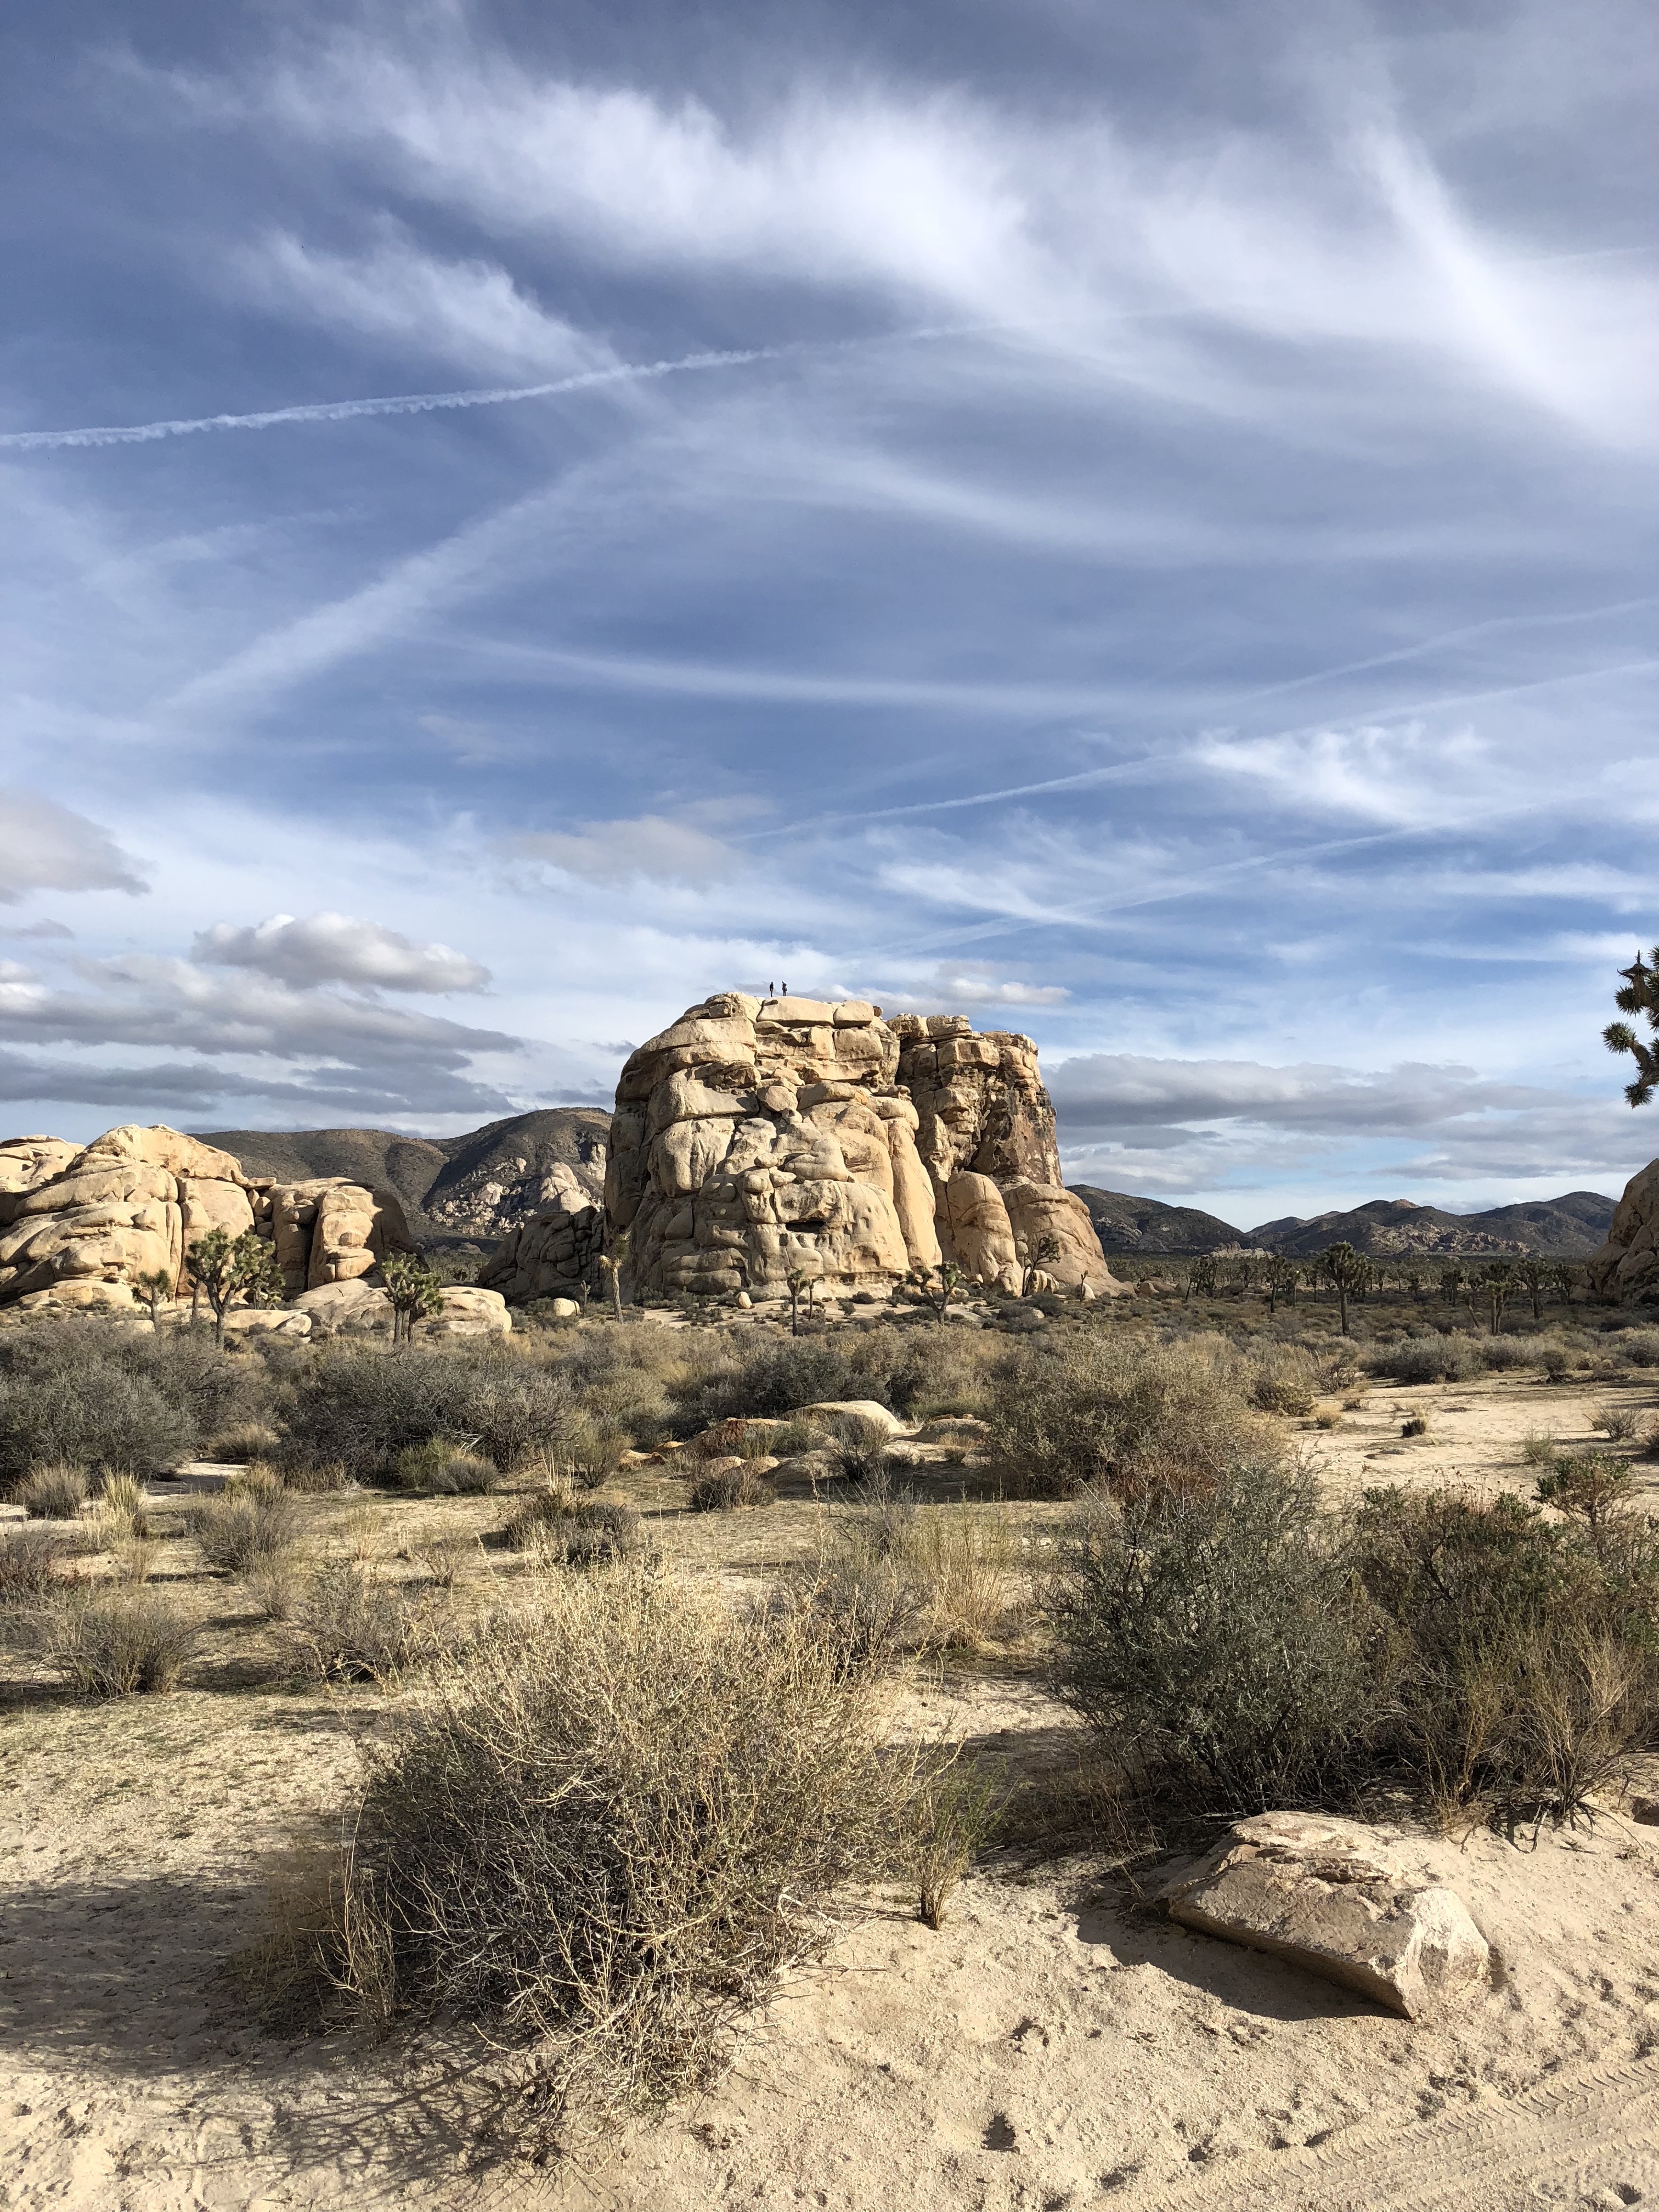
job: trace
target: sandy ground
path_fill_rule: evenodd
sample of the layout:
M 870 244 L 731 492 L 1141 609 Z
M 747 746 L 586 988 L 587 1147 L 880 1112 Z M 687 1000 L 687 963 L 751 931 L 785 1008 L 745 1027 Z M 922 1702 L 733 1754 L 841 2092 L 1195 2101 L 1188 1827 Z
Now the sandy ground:
M 592 2174 L 476 2169 L 471 2052 L 278 2042 L 254 2027 L 227 1961 L 258 1931 L 270 1855 L 336 1814 L 385 1707 L 373 1690 L 327 1693 L 273 1678 L 271 1636 L 232 1586 L 191 1578 L 184 1545 L 175 1569 L 207 1625 L 191 1686 L 174 1696 L 96 1708 L 14 1680 L 0 1716 L 0 2197 L 6 2211 L 195 2212 L 195 2208 L 606 2207 L 616 2212 L 711 2206 L 1045 2212 L 1091 2206 L 1502 2211 L 1514 2206 L 1659 2204 L 1659 1834 L 1612 1809 L 1577 1832 L 1411 1838 L 1406 1848 L 1464 1895 L 1500 1961 L 1492 1992 L 1451 2025 L 1414 2028 L 1273 1960 L 1170 1927 L 1103 1860 L 994 1863 L 964 1883 L 940 1932 L 926 1930 L 901 1897 L 869 1899 L 823 1969 L 790 1983 L 749 2028 L 719 2094 L 635 2133 Z M 1370 1391 L 1363 1409 L 1308 1440 L 1334 1490 L 1385 1479 L 1529 1487 L 1520 1444 L 1531 1431 L 1586 1440 L 1595 1404 L 1653 1410 L 1652 1388 L 1559 1389 L 1507 1376 L 1476 1386 Z M 1018 1668 L 924 1673 L 908 1692 L 918 1724 L 992 1746 L 1018 1767 L 1063 1758 L 1072 1742 L 1065 1715 Z M 690 1571 L 742 1582 L 811 1550 L 819 1510 L 801 1498 L 757 1515 L 663 1521 L 665 1546 Z M 327 1502 L 336 1537 L 387 1553 L 428 1525 L 500 1522 L 499 1500 Z M 1399 1422 L 1428 1404 L 1431 1437 L 1401 1448 Z

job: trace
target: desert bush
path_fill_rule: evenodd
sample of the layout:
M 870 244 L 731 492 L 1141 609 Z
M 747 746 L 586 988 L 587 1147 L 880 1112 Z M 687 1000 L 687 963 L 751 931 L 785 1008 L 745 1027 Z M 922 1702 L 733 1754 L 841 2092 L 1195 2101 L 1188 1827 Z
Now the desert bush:
M 195 1501 L 185 1510 L 185 1521 L 210 1567 L 239 1575 L 269 1563 L 294 1548 L 303 1526 L 302 1510 L 288 1491 L 274 1484 L 231 1485 L 218 1495 Z
M 598 1489 L 617 1473 L 624 1454 L 630 1449 L 630 1438 L 625 1431 L 604 1425 L 584 1413 L 580 1413 L 568 1424 L 563 1437 L 562 1455 L 576 1486 L 586 1491 Z
M 13 1501 L 22 1507 L 29 1519 L 72 1520 L 77 1518 L 89 1492 L 88 1479 L 83 1469 L 70 1462 L 57 1462 L 35 1466 L 16 1483 L 12 1492 Z
M 141 1587 L 80 1591 L 52 1606 L 39 1619 L 39 1645 L 45 1662 L 72 1688 L 86 1696 L 105 1698 L 174 1690 L 197 1640 L 197 1631 L 173 1599 Z
M 705 1464 L 701 1472 L 693 1472 L 688 1490 L 687 1503 L 692 1511 L 726 1511 L 769 1505 L 775 1502 L 776 1493 L 773 1484 L 748 1460 L 722 1464 Z
M 1545 1357 L 1535 1337 L 1520 1334 L 1486 1336 L 1480 1341 L 1479 1352 L 1482 1364 L 1487 1371 L 1497 1372 L 1517 1370 L 1542 1365 Z
M 394 1588 L 374 1578 L 362 1564 L 349 1561 L 327 1563 L 318 1570 L 289 1600 L 287 1624 L 305 1672 L 319 1680 L 385 1682 L 394 1680 L 422 1653 L 422 1625 Z
M 1158 1486 L 1120 1498 L 1096 1492 L 1067 1534 L 1044 1601 L 1057 1645 L 1056 1689 L 1085 1720 L 1181 1791 L 1231 1809 L 1315 1803 L 1343 1796 L 1353 1779 L 1380 1709 L 1381 1628 L 1358 1587 L 1342 1531 L 1321 1512 L 1310 1476 L 1279 1465 L 1241 1462 L 1223 1468 L 1203 1487 Z
M 1593 1451 L 1555 1454 L 1536 1482 L 1537 1500 L 1552 1505 L 1597 1535 L 1621 1519 L 1633 1501 L 1637 1484 L 1629 1461 L 1612 1454 Z
M 1638 1417 L 1632 1408 L 1615 1406 L 1597 1406 L 1592 1409 L 1591 1425 L 1606 1435 L 1613 1443 L 1627 1443 L 1636 1437 L 1639 1425 Z
M 1655 1604 L 1659 1596 L 1659 1544 L 1644 1516 L 1617 1514 L 1615 1501 L 1601 1497 L 1591 1525 L 1545 1522 L 1536 1508 L 1506 1495 L 1487 1502 L 1449 1491 L 1427 1493 L 1370 1492 L 1358 1523 L 1356 1564 L 1370 1595 L 1395 1624 L 1396 1711 L 1388 1747 L 1409 1776 L 1446 1803 L 1488 1805 L 1500 1819 L 1542 1814 L 1567 1819 L 1659 1722 L 1659 1651 L 1656 1651 Z
M 490 1461 L 461 1449 L 446 1439 L 434 1437 L 399 1452 L 392 1470 L 398 1485 L 404 1490 L 435 1495 L 487 1495 L 495 1490 L 500 1480 L 498 1471 Z
M 59 1533 L 25 1524 L 0 1529 L 0 1611 L 39 1605 L 63 1585 L 70 1548 Z
M 821 1441 L 829 1455 L 831 1469 L 841 1480 L 868 1487 L 880 1486 L 890 1480 L 890 1434 L 886 1425 L 871 1417 L 854 1413 L 840 1413 L 832 1418 L 821 1431 Z
M 1275 1343 L 1256 1357 L 1248 1387 L 1249 1402 L 1260 1412 L 1290 1418 L 1305 1418 L 1312 1413 L 1318 1390 L 1319 1373 L 1313 1358 L 1301 1346 Z
M 1367 1356 L 1366 1365 L 1370 1373 L 1391 1377 L 1405 1384 L 1469 1381 L 1486 1370 L 1480 1347 L 1468 1335 L 1432 1334 L 1404 1339 L 1393 1345 L 1378 1347 Z
M 1221 1339 L 1202 1337 L 1148 1350 L 1091 1334 L 1036 1348 L 999 1370 L 989 1402 L 989 1448 L 1009 1495 L 1066 1497 L 1089 1485 L 1137 1492 L 1165 1486 L 1202 1487 L 1211 1485 L 1242 1451 L 1270 1455 L 1275 1448 L 1264 1422 L 1246 1403 L 1247 1370 Z
M 944 1924 L 946 1903 L 979 1852 L 992 1838 L 1009 1796 L 1000 1772 L 983 1764 L 947 1753 L 937 1760 L 919 1786 L 914 1869 L 919 1884 L 919 1919 L 935 1931 Z
M 933 1507 L 917 1510 L 905 1526 L 902 1546 L 906 1566 L 919 1598 L 914 1642 L 921 1650 L 971 1650 L 982 1649 L 1008 1628 L 1018 1595 L 1018 1559 L 1013 1530 L 1002 1513 Z
M 252 1599 L 270 1620 L 283 1625 L 293 1620 L 305 1589 L 307 1571 L 292 1553 L 283 1552 L 256 1561 L 240 1572 L 238 1578 Z
M 1620 1364 L 1650 1370 L 1659 1365 L 1659 1328 L 1631 1328 L 1620 1331 L 1612 1340 L 1610 1349 Z
M 327 1918 L 278 1962 L 277 1993 L 311 1994 L 323 2013 L 376 2021 L 399 2015 L 468 2021 L 495 2045 L 526 2051 L 516 2101 L 497 2117 L 501 2130 L 548 2153 L 580 2144 L 631 2109 L 652 2109 L 712 2082 L 726 2060 L 730 2027 L 786 1968 L 825 1950 L 836 1929 L 829 1909 L 841 1884 L 880 1875 L 908 1855 L 908 1770 L 883 1758 L 866 1696 L 801 1620 L 738 1620 L 673 1583 L 626 1572 L 553 1583 L 534 1617 L 474 1649 L 465 1668 L 441 1669 L 417 1693 L 371 1774 Z
M 436 1439 L 486 1457 L 503 1471 L 531 1448 L 560 1433 L 573 1418 L 574 1398 L 570 1382 L 559 1370 L 494 1352 L 404 1348 L 395 1353 L 368 1347 L 330 1349 L 295 1382 L 286 1414 L 284 1456 L 295 1462 L 337 1462 L 356 1480 L 374 1481 L 391 1477 L 402 1452 Z
M 465 1530 L 438 1534 L 410 1547 L 407 1556 L 432 1587 L 453 1592 L 482 1561 L 481 1548 L 477 1536 Z
M 295 1494 L 324 1494 L 341 1492 L 356 1486 L 342 1461 L 290 1456 L 284 1454 L 279 1468 L 286 1488 Z
M 577 1502 L 552 1489 L 536 1494 L 510 1521 L 502 1533 L 508 1549 L 531 1553 L 534 1566 L 602 1567 L 643 1553 L 646 1547 L 642 1518 L 634 1507 L 591 1499 Z
M 211 1437 L 204 1449 L 204 1456 L 212 1462 L 240 1464 L 270 1462 L 281 1447 L 282 1438 L 276 1429 L 264 1424 L 249 1424 L 228 1430 Z
M 728 1355 L 670 1387 L 680 1414 L 675 1427 L 685 1435 L 730 1417 L 782 1417 L 814 1403 L 844 1400 L 872 1399 L 902 1414 L 980 1412 L 994 1356 L 1008 1357 L 1004 1340 L 991 1347 L 975 1332 L 895 1328 L 890 1324 L 854 1333 L 764 1342 L 738 1358 Z
M 821 1448 L 823 1440 L 822 1429 L 812 1421 L 801 1419 L 783 1419 L 772 1428 L 767 1439 L 768 1454 L 781 1460 L 815 1451 Z
M 1547 1433 L 1529 1431 L 1522 1439 L 1522 1455 L 1523 1463 L 1528 1466 L 1541 1468 L 1549 1466 L 1556 1456 L 1559 1448 L 1556 1439 Z

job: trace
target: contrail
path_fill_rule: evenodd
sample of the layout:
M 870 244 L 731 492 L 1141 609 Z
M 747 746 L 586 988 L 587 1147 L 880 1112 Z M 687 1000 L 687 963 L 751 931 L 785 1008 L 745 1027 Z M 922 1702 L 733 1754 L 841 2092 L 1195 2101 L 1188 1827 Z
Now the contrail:
M 329 422 L 489 405 L 539 398 L 586 388 L 780 359 L 788 348 L 760 349 L 694 354 L 678 359 L 593 370 L 532 386 L 382 397 L 299 405 L 258 412 L 156 422 L 143 424 L 0 433 L 0 449 L 30 451 L 64 447 L 106 447 L 224 429 L 258 429 L 297 422 Z

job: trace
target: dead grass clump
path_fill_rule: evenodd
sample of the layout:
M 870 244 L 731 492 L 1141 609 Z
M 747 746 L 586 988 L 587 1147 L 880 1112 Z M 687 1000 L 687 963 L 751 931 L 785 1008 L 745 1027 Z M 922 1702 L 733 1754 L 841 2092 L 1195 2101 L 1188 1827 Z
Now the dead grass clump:
M 9 1611 L 41 1603 L 64 1583 L 64 1569 L 73 1549 L 58 1532 L 23 1523 L 0 1530 L 0 1610 Z
M 396 1481 L 404 1490 L 435 1496 L 488 1495 L 495 1489 L 501 1478 L 493 1462 L 444 1438 L 433 1438 L 398 1453 L 393 1470 Z
M 1626 1407 L 1598 1405 L 1592 1409 L 1591 1425 L 1607 1436 L 1610 1442 L 1619 1443 L 1630 1442 L 1637 1437 L 1639 1425 L 1638 1417 L 1633 1409 Z
M 1389 1376 L 1406 1385 L 1472 1380 L 1485 1371 L 1487 1363 L 1481 1348 L 1468 1334 L 1428 1333 L 1376 1349 L 1368 1355 L 1365 1364 L 1371 1374 Z
M 641 1516 L 630 1505 L 585 1499 L 548 1523 L 529 1547 L 534 1567 L 603 1568 L 644 1554 L 647 1549 Z
M 289 1600 L 287 1624 L 306 1673 L 319 1681 L 393 1681 L 420 1656 L 422 1645 L 417 1624 L 397 1589 L 374 1578 L 360 1563 L 333 1561 L 319 1568 Z
M 228 1486 L 220 1495 L 194 1503 L 185 1510 L 185 1523 L 210 1567 L 240 1576 L 293 1550 L 303 1525 L 302 1508 L 277 1482 L 244 1482 Z
M 1275 1343 L 1264 1348 L 1255 1359 L 1248 1390 L 1249 1403 L 1258 1411 L 1286 1418 L 1303 1419 L 1310 1415 L 1318 1393 L 1319 1371 L 1312 1356 L 1301 1346 Z
M 83 1468 L 66 1462 L 46 1462 L 33 1468 L 18 1481 L 12 1493 L 14 1503 L 21 1505 L 29 1519 L 73 1520 L 78 1517 L 89 1492 L 88 1477 Z
M 884 1758 L 866 1688 L 802 1618 L 738 1620 L 678 1585 L 636 1571 L 554 1582 L 536 1616 L 476 1645 L 465 1664 L 428 1678 L 374 1765 L 338 1875 L 317 1886 L 287 1960 L 267 1957 L 268 1986 L 318 1996 L 325 2017 L 464 2020 L 525 2059 L 497 2124 L 505 2137 L 547 2154 L 591 2142 L 629 2110 L 652 2109 L 710 2084 L 725 2065 L 734 2023 L 789 1968 L 822 1954 L 837 1930 L 830 1908 L 840 1886 L 882 1874 L 908 1854 L 908 1770 Z
M 914 1868 L 919 1887 L 918 1917 L 930 1929 L 937 1930 L 944 1925 L 947 1901 L 996 1830 L 1010 1794 L 999 1770 L 947 1753 L 921 1784 L 918 1797 Z
M 100 1698 L 170 1692 L 175 1688 L 197 1640 L 198 1631 L 173 1599 L 140 1586 L 79 1592 L 58 1602 L 39 1618 L 40 1650 L 46 1664 L 81 1695 Z
M 441 1533 L 410 1546 L 406 1555 L 428 1584 L 448 1593 L 455 1590 L 481 1565 L 483 1555 L 477 1536 L 465 1530 Z
M 776 1491 L 771 1482 L 748 1459 L 736 1459 L 721 1463 L 705 1463 L 701 1472 L 693 1472 L 687 1494 L 687 1503 L 693 1512 L 726 1511 L 770 1505 L 776 1501 Z
M 126 1541 L 144 1540 L 150 1533 L 143 1486 L 137 1478 L 130 1474 L 112 1474 L 104 1475 L 100 1481 L 93 1529 L 96 1548 L 106 1549 Z
M 1546 1468 L 1551 1465 L 1558 1454 L 1559 1448 L 1557 1439 L 1546 1432 L 1528 1431 L 1523 1438 L 1522 1447 L 1522 1463 L 1529 1467 Z
M 210 1462 L 234 1464 L 270 1462 L 281 1448 L 282 1439 L 276 1429 L 257 1422 L 229 1429 L 213 1437 L 202 1455 Z

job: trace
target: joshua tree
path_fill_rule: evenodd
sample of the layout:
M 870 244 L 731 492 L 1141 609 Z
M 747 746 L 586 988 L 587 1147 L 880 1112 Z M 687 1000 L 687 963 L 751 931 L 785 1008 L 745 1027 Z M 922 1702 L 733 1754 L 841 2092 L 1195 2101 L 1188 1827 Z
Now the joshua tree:
M 1440 1270 L 1439 1285 L 1442 1293 L 1449 1305 L 1455 1305 L 1463 1286 L 1464 1271 L 1461 1266 L 1454 1262 L 1444 1267 Z
M 175 1279 L 169 1269 L 160 1268 L 138 1274 L 134 1278 L 132 1286 L 149 1310 L 153 1329 L 159 1333 L 161 1306 L 171 1299 Z
M 961 1290 L 964 1282 L 963 1272 L 954 1261 L 945 1260 L 927 1286 L 939 1319 L 942 1322 L 946 1316 L 951 1298 Z
M 1543 1294 L 1552 1285 L 1556 1271 L 1552 1266 L 1535 1255 L 1528 1255 L 1519 1262 L 1515 1271 L 1519 1282 L 1530 1293 L 1534 1320 L 1541 1320 Z
M 799 1334 L 799 1303 L 803 1290 L 807 1292 L 810 1309 L 817 1279 L 817 1272 L 803 1264 L 792 1269 L 787 1278 L 791 1303 L 791 1334 Z
M 1347 1308 L 1349 1297 L 1362 1294 L 1370 1273 L 1365 1258 L 1347 1242 L 1340 1242 L 1328 1248 L 1321 1255 L 1321 1268 L 1334 1289 L 1339 1299 L 1340 1334 L 1349 1334 Z
M 1060 1256 L 1060 1249 L 1059 1240 L 1052 1232 L 1044 1232 L 1031 1244 L 1024 1237 L 1018 1241 L 1017 1254 L 1021 1264 L 1021 1296 L 1027 1298 L 1033 1294 L 1036 1276 L 1046 1264 Z
M 1608 1024 L 1601 1034 L 1610 1051 L 1632 1054 L 1638 1068 L 1636 1079 L 1626 1086 L 1625 1095 L 1632 1108 L 1648 1103 L 1659 1083 L 1659 1046 L 1643 1043 L 1628 1023 L 1619 1021 Z M 1644 1015 L 1650 1029 L 1659 1032 L 1659 948 L 1653 951 L 1651 965 L 1644 963 L 1638 949 L 1633 965 L 1620 972 L 1626 986 L 1615 994 L 1615 1003 L 1623 1013 Z
M 1570 1306 L 1575 1295 L 1577 1279 L 1576 1271 L 1565 1262 L 1557 1262 L 1549 1271 L 1552 1288 L 1561 1303 Z
M 1195 1291 L 1201 1297 L 1209 1297 L 1216 1295 L 1218 1282 L 1217 1262 L 1212 1255 L 1205 1254 L 1194 1261 L 1188 1271 L 1188 1297 Z
M 387 1254 L 380 1265 L 386 1291 L 393 1310 L 393 1345 L 410 1342 L 416 1319 L 441 1310 L 441 1286 L 437 1274 L 419 1255 L 404 1253 Z
M 1516 1273 L 1513 1262 L 1501 1260 L 1490 1262 L 1482 1270 L 1479 1279 L 1485 1294 L 1489 1313 L 1490 1332 L 1494 1335 L 1500 1333 L 1504 1311 L 1516 1287 Z
M 1277 1299 L 1281 1293 L 1293 1299 L 1298 1270 L 1296 1262 L 1282 1253 L 1273 1252 L 1267 1256 L 1265 1272 L 1270 1316 L 1275 1312 Z
M 627 1261 L 630 1233 L 624 1230 L 615 1238 L 611 1252 L 599 1255 L 597 1264 L 607 1284 L 616 1320 L 619 1322 L 623 1319 L 620 1284 L 621 1272 Z
M 248 1296 L 252 1303 L 280 1302 L 283 1286 L 272 1246 L 249 1229 L 233 1240 L 225 1230 L 215 1228 L 204 1232 L 190 1247 L 185 1257 L 195 1292 L 206 1297 L 214 1315 L 216 1346 L 223 1348 L 225 1315 L 238 1294 Z

